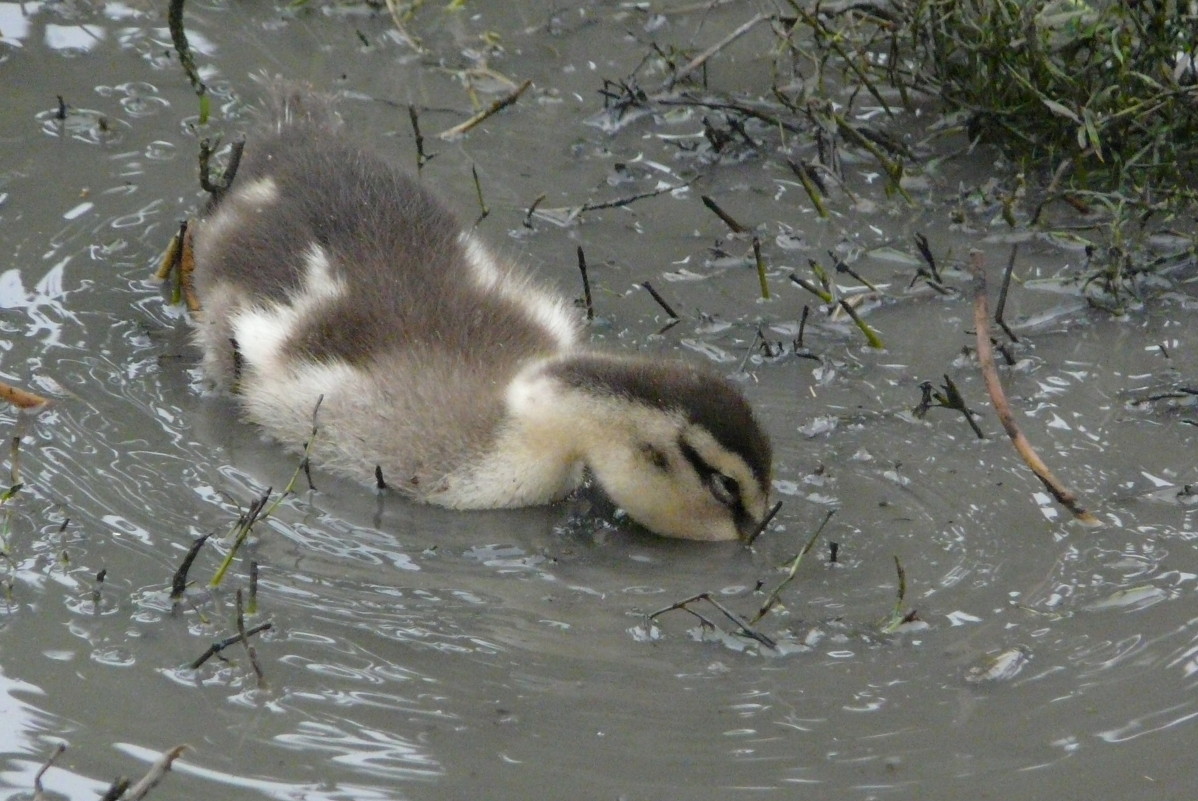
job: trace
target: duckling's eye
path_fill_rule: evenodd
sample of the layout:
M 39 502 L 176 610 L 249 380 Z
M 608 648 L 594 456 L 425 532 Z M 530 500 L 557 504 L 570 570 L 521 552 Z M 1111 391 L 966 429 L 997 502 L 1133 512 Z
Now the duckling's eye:
M 669 459 L 665 453 L 651 444 L 644 442 L 641 446 L 641 451 L 648 461 L 655 467 L 664 472 L 669 472 Z
M 740 501 L 740 486 L 737 480 L 729 476 L 714 471 L 708 478 L 707 482 L 710 492 L 724 506 L 735 507 Z

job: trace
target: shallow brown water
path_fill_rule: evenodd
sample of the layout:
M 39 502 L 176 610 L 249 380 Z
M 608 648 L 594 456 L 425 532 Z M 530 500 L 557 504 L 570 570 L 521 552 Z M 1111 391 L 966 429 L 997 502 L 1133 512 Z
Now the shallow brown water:
M 585 246 L 600 318 L 594 337 L 615 348 L 712 359 L 736 374 L 758 331 L 789 346 L 808 296 L 784 278 L 830 248 L 865 251 L 854 266 L 901 297 L 867 313 L 889 348 L 870 352 L 850 324 L 810 323 L 805 343 L 821 359 L 751 356 L 742 380 L 775 440 L 781 514 L 753 550 L 662 541 L 630 528 L 594 497 L 547 509 L 469 515 L 418 507 L 322 476 L 258 527 L 259 613 L 274 626 L 254 641 L 267 683 L 260 688 L 240 648 L 193 671 L 186 666 L 213 641 L 234 633 L 231 590 L 247 584 L 242 560 L 214 604 L 201 590 L 228 544 L 207 548 L 196 562 L 191 606 L 171 614 L 169 579 L 195 536 L 228 530 L 241 507 L 289 478 L 296 460 L 234 420 L 228 401 L 203 392 L 183 317 L 146 278 L 178 222 L 201 202 L 194 171 L 196 102 L 169 53 L 164 12 L 134 6 L 0 2 L 0 377 L 55 398 L 21 441 L 22 488 L 6 506 L 7 600 L 0 612 L 0 798 L 31 798 L 35 774 L 56 742 L 70 748 L 43 780 L 53 797 L 94 798 L 116 774 L 139 775 L 159 753 L 180 742 L 193 746 L 151 797 L 245 799 L 586 799 L 1188 798 L 1198 737 L 1195 512 L 1176 492 L 1196 479 L 1194 407 L 1131 401 L 1198 378 L 1193 279 L 1121 318 L 1086 309 L 1075 295 L 1017 285 L 1008 314 L 1024 341 L 1005 383 L 1030 438 L 1106 524 L 1083 530 L 1047 498 L 1002 436 L 964 347 L 972 343 L 970 304 L 960 296 L 906 295 L 916 230 L 949 265 L 977 246 L 996 267 L 1009 253 L 1000 226 L 949 224 L 960 186 L 977 186 L 994 158 L 982 151 L 934 171 L 912 206 L 886 197 L 860 166 L 858 189 L 877 206 L 819 221 L 786 168 L 757 157 L 711 165 L 666 139 L 702 144 L 699 116 L 682 112 L 608 133 L 596 126 L 601 80 L 629 75 L 652 40 L 702 49 L 755 12 L 746 4 L 656 17 L 622 4 L 469 3 L 465 14 L 427 8 L 412 26 L 428 50 L 417 56 L 378 14 L 193 3 L 187 24 L 217 97 L 214 129 L 236 131 L 255 89 L 246 72 L 266 69 L 345 91 L 351 129 L 414 164 L 406 103 L 418 103 L 429 152 L 423 175 L 469 219 L 478 215 L 470 166 L 476 166 L 490 211 L 481 233 L 569 294 L 579 294 L 574 248 Z M 840 564 L 828 564 L 822 543 L 761 627 L 781 648 L 703 631 L 682 611 L 646 626 L 642 615 L 704 590 L 747 615 L 831 508 L 824 540 L 840 543 Z M 434 137 L 469 114 L 470 102 L 455 75 L 486 31 L 500 36 L 490 67 L 536 86 L 516 106 L 454 143 Z M 712 263 L 714 243 L 738 256 L 746 250 L 698 200 L 710 193 L 742 220 L 761 223 L 775 300 L 759 302 L 753 269 Z M 982 415 L 983 442 L 951 411 L 913 418 L 920 383 L 948 373 Z M 692 188 L 593 213 L 566 227 L 524 213 L 540 194 L 551 211 L 696 179 Z M 767 76 L 766 39 L 746 37 L 710 66 L 710 80 Z M 1076 268 L 1080 255 L 1034 239 L 1020 247 L 1019 276 L 1028 281 Z M 888 636 L 877 632 L 895 597 L 895 555 L 907 570 L 907 603 L 929 625 Z M 650 279 L 685 317 L 662 335 L 666 315 L 637 284 Z M 5 437 L 18 433 L 15 415 L 2 409 Z M 67 121 L 54 119 L 58 94 L 71 106 Z

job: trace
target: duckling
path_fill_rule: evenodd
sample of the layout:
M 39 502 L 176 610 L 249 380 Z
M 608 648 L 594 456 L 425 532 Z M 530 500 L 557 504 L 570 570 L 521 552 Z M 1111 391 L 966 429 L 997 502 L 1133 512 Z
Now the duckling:
M 203 307 L 194 332 L 206 374 L 216 386 L 234 393 L 244 417 L 287 446 L 298 447 L 310 437 L 315 408 L 319 433 L 309 452 L 313 464 L 363 482 L 384 484 L 418 501 L 459 509 L 503 508 L 550 503 L 578 488 L 588 469 L 604 492 L 635 521 L 660 535 L 697 540 L 730 540 L 750 534 L 766 515 L 771 475 L 771 446 L 740 391 L 710 369 L 653 358 L 602 352 L 584 345 L 582 321 L 570 304 L 540 286 L 517 266 L 495 255 L 432 194 L 390 162 L 349 142 L 331 98 L 290 88 L 274 99 L 273 124 L 248 140 L 232 185 L 206 209 L 191 231 L 195 291 Z

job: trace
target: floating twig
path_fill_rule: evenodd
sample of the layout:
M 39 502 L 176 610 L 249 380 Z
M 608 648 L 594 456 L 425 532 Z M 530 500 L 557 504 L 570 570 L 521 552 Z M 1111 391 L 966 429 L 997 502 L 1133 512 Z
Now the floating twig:
M 441 140 L 450 140 L 455 139 L 466 133 L 488 118 L 504 108 L 515 103 L 519 98 L 531 85 L 532 81 L 528 79 L 507 95 L 494 101 L 489 107 L 474 115 L 464 122 L 443 131 L 437 135 Z
M 50 402 L 48 399 L 29 391 L 4 382 L 0 382 L 0 398 L 23 410 L 39 410 Z
M 974 321 L 976 329 L 977 355 L 985 383 L 997 416 L 1018 453 L 1052 496 L 1070 511 L 1079 522 L 1088 525 L 1100 525 L 1100 521 L 1082 506 L 1076 494 L 1067 488 L 1053 474 L 1040 458 L 1018 426 L 1004 392 L 994 360 L 989 327 L 989 312 L 986 291 L 986 283 L 983 254 L 975 249 L 970 254 L 970 270 L 974 280 Z
M 582 246 L 577 246 L 577 255 L 579 270 L 581 274 L 584 292 L 584 300 L 587 320 L 591 322 L 594 318 L 594 309 L 591 288 L 588 276 L 587 264 Z

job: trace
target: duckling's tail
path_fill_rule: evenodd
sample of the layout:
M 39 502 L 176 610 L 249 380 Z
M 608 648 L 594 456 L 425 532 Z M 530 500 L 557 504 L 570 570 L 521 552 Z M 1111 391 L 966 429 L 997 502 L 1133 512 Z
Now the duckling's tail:
M 262 73 L 250 77 L 263 87 L 263 102 L 261 110 L 261 121 L 277 133 L 299 122 L 314 127 L 328 134 L 336 133 L 342 126 L 342 120 L 337 110 L 337 98 L 334 94 L 317 92 L 310 84 L 285 78 L 281 76 Z

